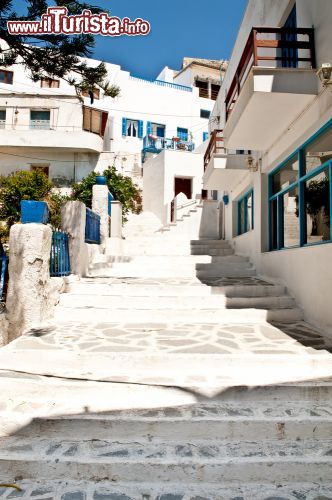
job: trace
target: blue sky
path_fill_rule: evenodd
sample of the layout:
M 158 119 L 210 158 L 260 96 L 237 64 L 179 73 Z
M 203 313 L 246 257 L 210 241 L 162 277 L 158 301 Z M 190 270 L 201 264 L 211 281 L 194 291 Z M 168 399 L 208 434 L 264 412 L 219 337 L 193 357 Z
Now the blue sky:
M 159 0 L 90 0 L 89 3 L 108 9 L 112 15 L 134 19 L 140 17 L 149 21 L 152 28 L 150 35 L 146 37 L 129 37 L 109 38 L 97 36 L 95 49 L 93 57 L 120 65 L 125 69 L 136 75 L 150 78 L 154 78 L 165 65 L 179 70 L 183 56 L 216 59 L 225 59 L 229 58 L 244 11 L 247 0 L 188 0 L 163 2 Z M 26 0 L 14 0 L 13 5 L 20 12 Z

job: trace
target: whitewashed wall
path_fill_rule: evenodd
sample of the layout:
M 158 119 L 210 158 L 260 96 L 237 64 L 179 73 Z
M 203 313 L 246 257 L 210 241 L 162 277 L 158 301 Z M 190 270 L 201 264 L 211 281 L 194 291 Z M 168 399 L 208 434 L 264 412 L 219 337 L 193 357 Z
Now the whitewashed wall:
M 231 240 L 237 253 L 249 256 L 262 276 L 266 277 L 285 284 L 303 309 L 306 319 L 330 331 L 332 327 L 332 311 L 330 305 L 330 299 L 332 291 L 331 258 L 331 243 L 313 247 L 288 249 L 280 251 L 268 252 L 268 227 L 267 212 L 268 202 L 267 181 L 269 172 L 317 131 L 332 115 L 332 91 L 323 89 L 317 76 L 317 96 L 309 106 L 291 123 L 285 113 L 285 128 L 282 134 L 274 141 L 269 150 L 253 153 L 261 159 L 260 172 L 252 174 L 246 172 L 241 182 L 234 189 L 229 190 L 227 185 L 222 183 L 214 188 L 229 191 L 230 203 L 226 209 L 226 238 Z M 213 123 L 213 128 L 223 128 L 225 115 L 224 103 L 226 92 L 230 85 L 247 39 L 253 26 L 282 26 L 295 2 L 284 0 L 249 0 L 240 30 L 237 38 L 218 100 L 213 111 L 213 117 L 221 116 L 219 123 Z M 315 27 L 317 66 L 325 62 L 331 62 L 332 30 L 332 12 L 330 0 L 296 0 L 298 27 Z M 235 236 L 237 223 L 237 201 L 250 187 L 254 188 L 255 218 L 254 230 L 240 236 Z M 271 117 L 271 128 L 273 125 L 273 117 Z
M 144 210 L 151 211 L 159 218 L 162 224 L 167 224 L 170 220 L 170 205 L 175 195 L 174 188 L 174 181 L 175 177 L 186 178 L 192 179 L 192 198 L 196 198 L 196 195 L 200 196 L 202 188 L 203 162 L 203 155 L 193 153 L 173 151 L 165 151 L 155 157 L 149 160 L 144 164 L 143 177 L 143 204 Z

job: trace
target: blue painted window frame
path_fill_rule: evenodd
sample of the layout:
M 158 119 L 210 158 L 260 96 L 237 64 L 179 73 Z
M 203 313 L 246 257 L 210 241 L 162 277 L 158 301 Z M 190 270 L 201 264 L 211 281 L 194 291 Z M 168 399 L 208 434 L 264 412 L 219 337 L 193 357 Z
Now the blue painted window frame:
M 269 251 L 277 251 L 290 248 L 296 248 L 332 243 L 332 159 L 328 160 L 323 164 L 312 170 L 306 173 L 305 152 L 306 148 L 326 132 L 332 129 L 332 118 L 329 121 L 274 169 L 270 172 L 268 180 L 268 191 L 269 189 L 268 204 L 269 238 Z M 305 188 L 306 182 L 326 170 L 329 172 L 330 186 L 329 185 L 330 201 L 330 239 L 328 240 L 311 243 L 307 243 L 306 211 L 305 198 Z M 298 188 L 299 234 L 299 245 L 295 245 L 291 247 L 284 247 L 283 214 L 283 196 L 295 188 Z M 273 193 L 273 181 L 274 175 L 284 167 L 292 160 L 298 158 L 299 167 L 297 180 L 276 193 Z M 273 220 L 272 205 L 275 201 L 277 205 L 277 210 L 276 219 L 277 231 L 276 246 L 273 245 Z
M 129 120 L 133 122 L 137 122 L 138 128 L 138 134 L 136 138 L 142 139 L 143 137 L 143 121 L 141 120 L 130 118 L 123 117 L 122 120 L 122 136 L 127 138 L 127 120 Z M 134 137 L 132 136 L 128 136 L 129 137 Z
M 203 142 L 205 142 L 209 137 L 209 132 L 203 132 Z
M 237 200 L 237 236 L 244 234 L 254 229 L 254 189 L 252 188 L 248 191 Z M 251 212 L 251 226 L 248 225 L 248 200 L 251 196 L 252 201 Z M 242 222 L 241 215 L 241 208 L 243 204 L 243 211 L 244 219 Z

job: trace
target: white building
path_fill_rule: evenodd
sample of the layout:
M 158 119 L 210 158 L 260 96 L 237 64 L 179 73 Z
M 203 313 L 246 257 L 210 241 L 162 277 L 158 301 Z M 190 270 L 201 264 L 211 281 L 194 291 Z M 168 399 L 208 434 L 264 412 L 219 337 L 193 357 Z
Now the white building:
M 114 99 L 104 96 L 101 90 L 96 93 L 92 105 L 89 97 L 84 97 L 84 102 L 75 94 L 75 89 L 62 80 L 47 79 L 33 83 L 20 65 L 0 70 L 0 174 L 6 174 L 21 169 L 42 168 L 57 185 L 64 186 L 80 180 L 92 170 L 101 171 L 114 163 L 121 172 L 141 178 L 142 160 L 165 149 L 180 151 L 192 151 L 207 138 L 209 117 L 217 95 L 217 87 L 224 65 L 222 61 L 202 61 L 198 64 L 191 60 L 179 73 L 166 67 L 155 80 L 151 81 L 133 76 L 116 65 L 106 64 L 110 83 L 120 86 L 120 95 Z M 206 89 L 197 88 L 203 78 Z M 90 65 L 97 65 L 101 61 L 87 60 Z
M 317 325 L 332 328 L 332 310 L 330 305 L 332 290 L 331 244 L 332 240 L 331 210 L 332 204 L 332 75 L 318 75 L 317 71 L 323 64 L 332 63 L 332 7 L 329 0 L 249 0 L 211 121 L 214 130 L 205 157 L 204 185 L 206 189 L 218 189 L 224 196 L 224 236 L 232 242 L 237 253 L 249 256 L 261 275 L 286 284 L 304 310 L 306 318 Z

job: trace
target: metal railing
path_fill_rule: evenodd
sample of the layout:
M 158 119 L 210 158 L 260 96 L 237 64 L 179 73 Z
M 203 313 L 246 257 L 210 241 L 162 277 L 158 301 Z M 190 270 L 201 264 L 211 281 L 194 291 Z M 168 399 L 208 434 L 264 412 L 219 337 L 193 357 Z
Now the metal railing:
M 250 71 L 253 66 L 278 67 L 283 68 L 298 67 L 298 63 L 303 63 L 303 67 L 316 68 L 316 61 L 314 37 L 314 28 L 281 28 L 255 27 L 251 31 L 228 91 L 225 102 L 226 106 L 226 120 L 231 112 Z M 262 39 L 262 34 L 266 35 L 271 38 Z M 303 51 L 309 52 L 309 55 L 304 55 Z M 302 40 L 304 36 L 308 39 L 306 41 Z
M 204 171 L 205 171 L 211 159 L 212 155 L 217 154 L 221 154 L 225 152 L 224 144 L 223 131 L 224 130 L 217 129 L 211 132 L 210 141 L 204 156 Z
M 87 207 L 86 210 L 86 214 L 85 237 L 85 242 L 88 243 L 96 244 L 100 244 L 101 240 L 100 239 L 100 216 Z
M 140 81 L 158 85 L 163 86 L 177 90 L 189 92 L 193 91 L 192 87 L 182 85 L 164 81 L 160 80 L 154 80 L 131 75 L 130 78 L 134 80 L 138 80 Z
M 195 148 L 195 144 L 191 141 L 187 141 L 176 138 L 167 138 L 155 137 L 150 135 L 144 137 L 143 144 L 143 150 L 149 150 L 153 152 L 159 152 L 163 150 L 179 150 L 192 152 Z
M 1 302 L 5 301 L 7 288 L 8 278 L 8 260 L 9 260 L 6 252 L 0 240 L 0 302 Z
M 70 265 L 69 246 L 69 239 L 68 234 L 58 231 L 54 231 L 52 237 L 52 241 L 50 257 L 50 277 L 59 277 L 68 276 L 71 271 Z
M 50 128 L 50 120 L 30 120 L 30 129 L 36 129 L 45 130 L 49 130 Z

